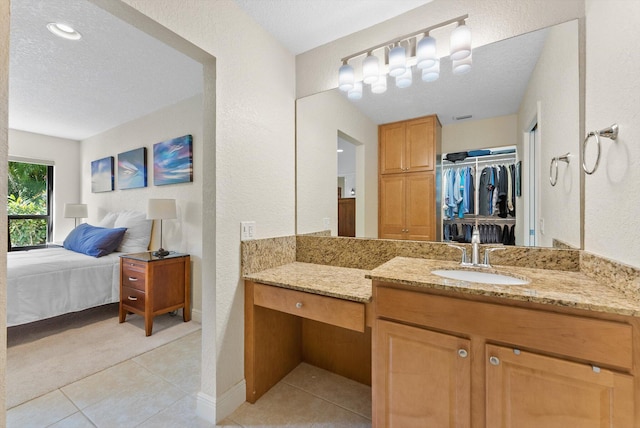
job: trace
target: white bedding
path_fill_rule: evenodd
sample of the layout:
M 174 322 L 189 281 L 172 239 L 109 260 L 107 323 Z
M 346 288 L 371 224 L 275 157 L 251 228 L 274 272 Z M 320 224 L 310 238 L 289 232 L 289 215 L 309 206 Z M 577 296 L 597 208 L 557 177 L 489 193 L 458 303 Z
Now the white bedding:
M 8 252 L 7 257 L 7 326 L 23 324 L 118 301 L 119 297 L 119 256 L 124 253 L 115 252 L 103 257 L 96 258 L 61 248 L 48 248 L 25 251 Z

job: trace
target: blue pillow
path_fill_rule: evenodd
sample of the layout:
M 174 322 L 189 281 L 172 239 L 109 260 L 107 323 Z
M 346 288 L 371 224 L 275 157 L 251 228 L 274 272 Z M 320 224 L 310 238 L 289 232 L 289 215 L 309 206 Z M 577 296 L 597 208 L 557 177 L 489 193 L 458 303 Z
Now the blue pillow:
M 64 248 L 73 251 L 86 254 L 95 257 L 100 257 L 111 253 L 119 246 L 127 229 L 125 228 L 106 228 L 98 227 L 83 223 L 71 231 L 63 243 Z

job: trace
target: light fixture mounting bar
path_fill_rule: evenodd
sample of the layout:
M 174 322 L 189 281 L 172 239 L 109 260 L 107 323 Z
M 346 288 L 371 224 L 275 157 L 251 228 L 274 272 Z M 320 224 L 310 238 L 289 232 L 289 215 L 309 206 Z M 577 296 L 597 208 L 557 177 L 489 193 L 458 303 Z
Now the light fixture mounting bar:
M 405 35 L 388 41 L 369 48 L 350 55 L 343 58 L 341 60 L 343 63 L 352 59 L 366 54 L 375 50 L 395 44 L 416 36 L 420 34 L 427 33 L 433 30 L 458 22 L 463 21 L 467 19 L 469 15 L 466 14 L 440 23 Z

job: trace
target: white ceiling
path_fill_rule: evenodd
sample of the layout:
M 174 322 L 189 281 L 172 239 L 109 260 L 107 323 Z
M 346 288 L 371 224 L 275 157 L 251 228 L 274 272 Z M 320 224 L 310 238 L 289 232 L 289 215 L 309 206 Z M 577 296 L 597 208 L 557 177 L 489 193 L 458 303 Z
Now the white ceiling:
M 9 128 L 79 140 L 87 138 L 202 92 L 202 68 L 200 64 L 114 17 L 86 0 L 20 0 L 11 2 L 11 46 L 9 102 Z M 474 50 L 474 71 L 466 76 L 447 77 L 447 58 L 443 59 L 441 77 L 435 86 L 416 81 L 409 89 L 399 90 L 391 87 L 385 95 L 373 98 L 366 92 L 359 104 L 377 124 L 427 114 L 434 108 L 445 125 L 452 116 L 471 114 L 476 118 L 503 114 L 504 106 L 513 111 L 515 101 L 519 103 L 525 83 L 537 58 L 528 46 L 512 55 L 513 49 L 498 50 L 496 56 L 483 53 L 483 48 Z M 300 53 L 388 19 L 431 1 L 426 0 L 235 0 L 237 4 L 292 52 Z M 84 38 L 77 42 L 57 38 L 46 30 L 46 23 L 54 21 L 70 24 L 82 34 Z M 497 89 L 491 89 L 487 82 L 488 75 L 499 84 Z M 463 99 L 464 108 L 450 102 Z
M 202 92 L 202 65 L 109 14 L 86 0 L 11 0 L 10 80 L 9 85 L 9 128 L 77 140 L 84 139 Z M 45 28 L 48 22 L 62 22 L 70 25 L 82 34 L 82 40 L 70 41 L 56 37 Z
M 296 55 L 387 20 L 432 1 L 433 0 L 235 0 L 235 2 L 257 22 L 292 52 Z

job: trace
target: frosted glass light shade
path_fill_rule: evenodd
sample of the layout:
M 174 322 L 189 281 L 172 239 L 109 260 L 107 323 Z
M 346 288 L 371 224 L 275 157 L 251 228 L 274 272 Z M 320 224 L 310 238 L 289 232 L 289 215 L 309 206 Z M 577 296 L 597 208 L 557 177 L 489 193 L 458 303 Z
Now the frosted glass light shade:
M 418 42 L 416 54 L 417 56 L 417 67 L 420 69 L 424 69 L 432 67 L 435 63 L 437 59 L 436 52 L 436 40 L 432 37 L 426 36 Z
M 387 76 L 385 75 L 380 75 L 378 79 L 371 85 L 371 89 L 372 93 L 376 94 L 380 94 L 386 92 L 387 88 Z
M 348 98 L 351 100 L 358 100 L 362 98 L 363 91 L 363 87 L 362 82 L 359 81 L 354 83 L 354 85 L 352 89 L 348 91 Z
M 462 22 L 451 32 L 450 45 L 450 56 L 452 60 L 460 60 L 466 58 L 471 52 L 471 33 L 469 28 Z
M 370 54 L 363 60 L 363 82 L 366 84 L 371 84 L 377 81 L 379 77 L 380 72 L 379 67 L 379 59 L 375 56 Z
M 471 54 L 465 58 L 460 60 L 456 60 L 452 61 L 452 72 L 457 75 L 464 74 L 470 71 L 472 63 L 472 56 Z
M 435 64 L 430 68 L 422 70 L 422 80 L 426 82 L 432 82 L 438 79 L 439 78 L 440 66 L 440 61 L 436 60 Z
M 339 72 L 339 89 L 343 91 L 348 91 L 352 89 L 354 85 L 355 81 L 354 71 L 353 67 L 345 63 L 340 67 Z
M 400 76 L 396 76 L 396 86 L 399 88 L 406 88 L 412 85 L 412 72 L 411 68 L 406 68 L 406 69 L 405 73 Z
M 406 69 L 406 53 L 404 47 L 401 46 L 397 46 L 390 50 L 389 55 L 389 75 L 393 77 L 399 76 L 405 73 Z
M 80 204 L 64 203 L 64 218 L 88 218 L 88 208 L 86 204 Z
M 147 207 L 147 219 L 173 219 L 177 218 L 176 205 L 175 199 L 149 199 Z

